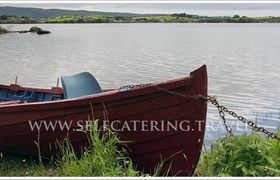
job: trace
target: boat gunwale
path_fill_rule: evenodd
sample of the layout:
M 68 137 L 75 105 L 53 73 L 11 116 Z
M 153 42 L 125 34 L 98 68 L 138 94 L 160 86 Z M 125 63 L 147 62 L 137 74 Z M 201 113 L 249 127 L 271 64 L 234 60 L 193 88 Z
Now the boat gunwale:
M 33 90 L 39 93 L 48 93 L 52 94 L 59 95 L 63 94 L 63 89 L 60 87 L 51 87 L 49 90 L 48 88 L 36 87 L 35 88 L 31 87 L 22 86 L 18 84 L 12 84 L 8 85 L 0 84 L 0 88 L 17 91 L 23 91 L 28 90 L 26 91 L 31 91 Z
M 145 94 L 149 94 L 160 90 L 154 87 L 162 86 L 167 85 L 171 85 L 172 87 L 166 89 L 171 89 L 182 86 L 182 85 L 183 84 L 179 83 L 176 85 L 177 82 L 187 82 L 189 83 L 183 85 L 186 86 L 190 85 L 193 83 L 191 75 L 187 77 L 180 78 L 154 83 L 152 83 L 151 86 L 141 87 L 137 87 L 137 88 L 122 92 L 118 89 L 114 89 L 109 91 L 105 91 L 101 93 L 74 98 L 68 99 L 64 99 L 52 101 L 34 102 L 6 105 L 1 105 L 0 108 L 0 112 L 3 110 L 13 108 L 14 112 L 14 108 L 21 107 L 32 106 L 36 106 L 38 107 L 43 105 L 44 106 L 55 104 L 57 105 L 59 104 L 63 104 L 62 107 L 69 107 L 78 105 L 73 103 L 77 102 L 90 101 L 94 99 L 98 102 L 102 102 L 107 101 L 114 100 L 111 96 L 116 96 L 116 99 L 128 98 L 131 97 L 136 96 L 140 93 L 138 92 L 142 92 L 141 94 L 142 96 L 145 88 L 146 90 Z M 124 96 L 119 96 L 117 95 L 121 94 Z M 34 88 L 35 91 L 38 88 Z M 50 110 L 53 107 L 49 107 Z M 103 101 L 102 98 L 105 98 Z M 106 99 L 107 97 L 109 99 L 107 100 Z M 172 85 L 174 84 L 175 86 Z

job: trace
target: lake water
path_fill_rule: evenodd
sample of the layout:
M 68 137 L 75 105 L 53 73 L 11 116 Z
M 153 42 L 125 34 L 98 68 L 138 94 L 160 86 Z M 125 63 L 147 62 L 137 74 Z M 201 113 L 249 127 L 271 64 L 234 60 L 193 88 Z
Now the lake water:
M 23 85 L 48 87 L 56 85 L 56 79 L 62 75 L 70 75 L 84 71 L 93 72 L 103 88 L 114 88 L 128 84 L 132 84 L 154 82 L 186 76 L 193 70 L 204 64 L 208 65 L 209 85 L 209 94 L 218 96 L 220 103 L 234 110 L 240 114 L 265 126 L 271 130 L 280 125 L 280 25 L 276 24 L 68 24 L 39 24 L 41 28 L 52 31 L 51 35 L 21 34 L 6 34 L 0 36 L 0 83 L 7 84 L 14 82 L 16 74 L 19 78 L 18 82 Z M 219 124 L 221 121 L 215 108 L 209 104 L 207 117 L 208 125 L 205 140 L 207 147 L 211 144 L 215 138 L 222 136 L 224 132 Z M 12 30 L 21 30 L 28 29 L 33 25 L 1 25 Z M 233 126 L 235 134 L 244 130 L 245 126 Z M 232 123 L 238 122 L 229 118 Z

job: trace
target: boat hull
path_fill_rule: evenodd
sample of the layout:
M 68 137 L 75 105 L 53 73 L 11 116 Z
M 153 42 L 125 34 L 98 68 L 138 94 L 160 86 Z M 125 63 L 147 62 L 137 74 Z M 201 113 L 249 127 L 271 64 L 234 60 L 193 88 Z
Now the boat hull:
M 68 137 L 77 152 L 88 146 L 88 142 L 87 133 L 80 131 L 81 124 L 84 125 L 91 119 L 97 119 L 101 122 L 109 123 L 111 129 L 116 132 L 120 139 L 124 141 L 129 155 L 136 164 L 138 168 L 143 169 L 147 172 L 152 172 L 159 164 L 163 164 L 162 173 L 166 173 L 169 175 L 188 176 L 192 174 L 198 161 L 203 141 L 205 128 L 207 107 L 207 78 L 206 65 L 192 72 L 189 77 L 174 80 L 131 89 L 124 91 L 114 90 L 94 95 L 73 99 L 56 101 L 19 104 L 0 105 L 0 151 L 19 154 L 38 155 L 38 147 L 35 142 L 39 143 L 40 149 L 40 153 L 44 156 L 50 156 L 58 151 L 57 143 Z M 47 129 L 44 123 L 47 124 L 56 124 L 55 128 Z M 42 123 L 40 128 L 36 128 L 35 123 Z M 132 126 L 124 128 L 125 123 L 134 125 Z M 67 124 L 67 128 L 61 128 L 61 124 Z

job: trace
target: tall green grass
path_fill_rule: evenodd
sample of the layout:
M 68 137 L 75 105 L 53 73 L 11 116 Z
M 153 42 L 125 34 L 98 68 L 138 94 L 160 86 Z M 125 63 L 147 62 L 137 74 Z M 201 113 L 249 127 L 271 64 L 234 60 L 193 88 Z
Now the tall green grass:
M 97 131 L 97 120 L 93 125 L 89 135 L 90 147 L 86 150 L 78 155 L 75 153 L 70 141 L 66 139 L 60 146 L 61 150 L 61 155 L 57 160 L 39 162 L 36 160 L 22 156 L 10 156 L 3 154 L 0 157 L 0 176 L 86 176 L 84 177 L 91 176 L 152 176 L 149 174 L 145 174 L 137 169 L 128 156 L 125 149 L 118 148 L 117 145 L 120 141 L 116 135 L 109 131 L 103 132 Z M 153 175 L 157 176 L 159 172 L 158 168 Z
M 90 148 L 82 153 L 81 157 L 77 157 L 70 142 L 66 142 L 62 149 L 62 153 L 63 155 L 61 159 L 62 160 L 59 171 L 58 170 L 58 175 L 63 176 L 139 176 L 144 174 L 136 170 L 136 168 L 133 164 L 131 160 L 126 156 L 126 151 L 123 149 L 118 149 L 116 145 L 120 142 L 116 135 L 109 131 L 104 133 L 97 130 L 97 126 L 94 122 L 93 128 L 90 132 L 89 138 L 91 146 Z
M 250 135 L 230 136 L 216 141 L 209 152 L 203 152 L 200 158 L 198 166 L 195 173 L 196 176 L 280 176 L 280 142 L 263 136 L 255 133 L 253 133 Z

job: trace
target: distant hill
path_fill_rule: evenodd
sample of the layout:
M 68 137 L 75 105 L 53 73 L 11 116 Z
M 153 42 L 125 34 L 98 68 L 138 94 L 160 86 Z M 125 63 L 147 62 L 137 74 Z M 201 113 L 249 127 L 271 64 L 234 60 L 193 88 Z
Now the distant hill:
M 73 16 L 137 16 L 140 14 L 129 13 L 109 12 L 92 11 L 80 10 L 74 10 L 54 9 L 48 9 L 34 8 L 16 7 L 2 6 L 4 7 L 0 7 L 0 16 L 4 15 L 13 16 L 26 16 L 31 17 L 35 19 L 40 19 L 57 16 L 68 16 L 66 15 Z

